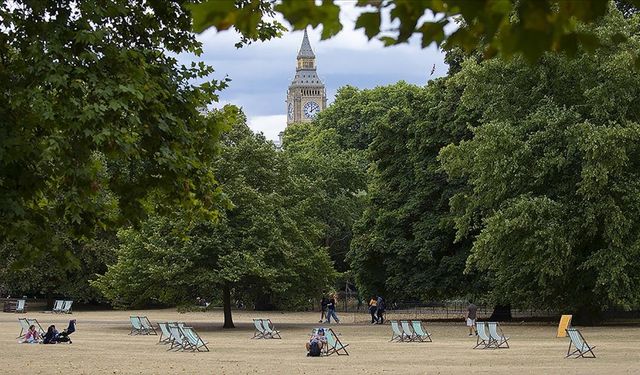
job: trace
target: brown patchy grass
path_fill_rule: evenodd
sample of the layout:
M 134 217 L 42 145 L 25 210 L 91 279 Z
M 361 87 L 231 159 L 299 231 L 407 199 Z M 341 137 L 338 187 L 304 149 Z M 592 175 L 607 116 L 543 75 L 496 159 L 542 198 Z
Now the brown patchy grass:
M 333 356 L 326 358 L 307 358 L 304 345 L 312 327 L 318 326 L 318 313 L 251 312 L 245 311 L 233 312 L 237 329 L 222 330 L 222 311 L 200 312 L 180 314 L 171 308 L 163 310 L 76 312 L 72 315 L 35 313 L 19 314 L 0 313 L 0 367 L 5 374 L 272 374 L 445 374 L 640 374 L 640 327 L 586 327 L 581 329 L 587 341 L 596 348 L 597 359 L 564 359 L 569 342 L 567 338 L 555 338 L 556 327 L 551 325 L 503 325 L 504 333 L 510 337 L 511 349 L 489 350 L 472 350 L 476 337 L 470 337 L 462 322 L 455 324 L 426 323 L 433 336 L 434 343 L 388 343 L 391 333 L 390 325 L 369 325 L 364 322 L 365 315 L 342 314 L 343 324 L 332 326 L 343 342 L 349 344 L 349 356 Z M 146 315 L 154 323 L 161 321 L 183 321 L 194 327 L 209 344 L 210 353 L 166 352 L 167 346 L 157 344 L 158 336 L 129 336 L 129 315 Z M 71 317 L 77 319 L 79 329 L 72 336 L 73 344 L 45 345 L 18 344 L 16 338 L 19 331 L 17 317 L 37 318 L 43 327 L 54 324 L 61 330 Z M 283 340 L 253 340 L 253 317 L 269 317 L 282 333 Z

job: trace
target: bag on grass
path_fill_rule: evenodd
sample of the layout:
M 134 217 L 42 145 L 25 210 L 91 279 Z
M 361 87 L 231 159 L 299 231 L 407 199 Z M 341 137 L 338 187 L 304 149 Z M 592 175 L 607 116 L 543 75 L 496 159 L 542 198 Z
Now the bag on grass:
M 317 341 L 313 341 L 310 345 L 309 356 L 320 356 L 321 352 L 320 347 Z

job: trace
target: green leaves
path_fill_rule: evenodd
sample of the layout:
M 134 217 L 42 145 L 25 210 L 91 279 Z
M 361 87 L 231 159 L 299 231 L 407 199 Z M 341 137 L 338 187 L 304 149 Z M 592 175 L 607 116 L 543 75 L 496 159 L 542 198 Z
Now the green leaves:
M 534 62 L 546 52 L 568 53 L 572 57 L 581 48 L 591 51 L 606 47 L 610 41 L 596 39 L 594 35 L 584 31 L 584 27 L 601 22 L 607 13 L 617 6 L 627 14 L 632 12 L 626 4 L 601 0 L 566 1 L 562 0 L 474 0 L 363 0 L 356 3 L 356 8 L 363 11 L 356 20 L 355 29 L 363 29 L 368 39 L 378 38 L 387 46 L 405 43 L 415 34 L 421 34 L 423 49 L 433 43 L 444 45 L 449 49 L 460 48 L 468 52 L 480 50 L 487 59 L 497 56 L 508 57 L 523 55 L 530 62 Z M 256 21 L 273 11 L 277 12 L 297 30 L 323 25 L 322 39 L 327 39 L 337 34 L 342 28 L 339 17 L 340 5 L 334 0 L 323 0 L 319 6 L 315 0 L 282 0 L 272 8 L 269 0 L 241 0 L 234 9 L 228 0 L 220 1 L 210 0 L 190 7 L 193 9 L 195 30 L 201 32 L 212 25 L 219 30 L 228 29 L 232 24 L 244 35 L 253 35 L 263 27 Z M 445 32 L 452 21 L 458 22 L 456 30 Z M 382 20 L 388 15 L 390 19 L 390 26 L 382 26 Z M 638 0 L 631 0 L 638 7 Z

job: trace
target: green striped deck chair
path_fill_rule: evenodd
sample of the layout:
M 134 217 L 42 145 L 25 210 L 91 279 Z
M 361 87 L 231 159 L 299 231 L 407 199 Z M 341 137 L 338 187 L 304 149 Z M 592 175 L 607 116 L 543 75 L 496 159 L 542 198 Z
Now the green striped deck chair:
M 140 324 L 141 322 L 142 327 L 147 335 L 157 335 L 157 333 L 155 329 L 149 320 L 146 316 L 139 316 Z
M 262 322 L 263 319 L 257 318 L 259 319 L 253 319 L 254 326 L 255 328 L 254 335 L 251 339 L 259 339 L 266 338 L 266 334 L 263 323 Z
M 327 340 L 327 348 L 326 355 L 328 356 L 333 354 L 342 355 L 349 355 L 346 349 L 350 344 L 343 344 L 339 339 L 335 333 L 331 328 L 324 329 Z
M 207 346 L 207 342 L 204 341 L 192 327 L 185 327 L 181 329 L 183 330 L 184 336 L 188 342 L 191 350 L 200 352 L 203 351 L 209 352 L 209 348 Z
M 390 341 L 391 342 L 395 341 L 400 342 L 404 341 L 404 335 L 399 325 L 398 321 L 394 320 L 390 321 L 390 322 L 392 330 L 392 337 Z
M 431 336 L 422 326 L 422 322 L 420 321 L 412 320 L 411 323 L 414 333 L 414 341 L 427 342 L 432 342 Z
M 415 336 L 410 326 L 409 321 L 404 320 L 400 322 L 403 332 L 404 336 L 406 339 L 406 341 L 413 341 L 415 340 Z
M 262 323 L 264 330 L 264 337 L 267 338 L 277 339 L 281 339 L 280 332 L 276 330 L 273 324 L 270 320 L 271 319 L 262 319 Z
M 160 335 L 158 343 L 167 344 L 171 342 L 171 334 L 168 327 L 169 323 L 167 322 L 159 322 L 158 325 L 160 329 Z
M 131 330 L 129 334 L 130 335 L 134 335 L 145 334 L 145 331 L 143 327 L 139 317 L 137 316 L 130 316 Z

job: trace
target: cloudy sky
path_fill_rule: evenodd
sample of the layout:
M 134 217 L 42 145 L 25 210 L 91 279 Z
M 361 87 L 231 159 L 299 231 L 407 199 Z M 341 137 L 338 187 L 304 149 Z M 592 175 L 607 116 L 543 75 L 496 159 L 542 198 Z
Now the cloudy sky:
M 203 55 L 199 58 L 216 69 L 213 78 L 220 79 L 228 75 L 231 79 L 230 86 L 220 93 L 220 105 L 230 103 L 241 106 L 248 117 L 251 128 L 257 132 L 263 132 L 268 139 L 277 140 L 277 134 L 286 127 L 286 91 L 295 74 L 296 58 L 303 36 L 303 31 L 288 32 L 281 38 L 236 49 L 234 45 L 239 39 L 238 35 L 231 31 L 218 32 L 209 30 L 198 36 L 203 44 Z M 310 41 L 316 56 L 318 74 L 326 86 L 328 102 L 332 102 L 338 88 L 346 85 L 367 88 L 390 84 L 402 80 L 423 86 L 429 79 L 445 75 L 447 70 L 443 53 L 434 46 L 424 49 L 420 48 L 419 40 L 412 40 L 410 44 L 386 48 L 377 40 L 368 41 L 362 30 L 354 30 L 354 24 L 358 14 L 351 1 L 343 1 L 341 5 L 341 20 L 344 26 L 343 31 L 332 39 L 320 42 L 320 29 L 308 29 Z M 186 62 L 194 58 L 180 55 L 180 60 Z M 429 75 L 435 63 L 435 73 Z

